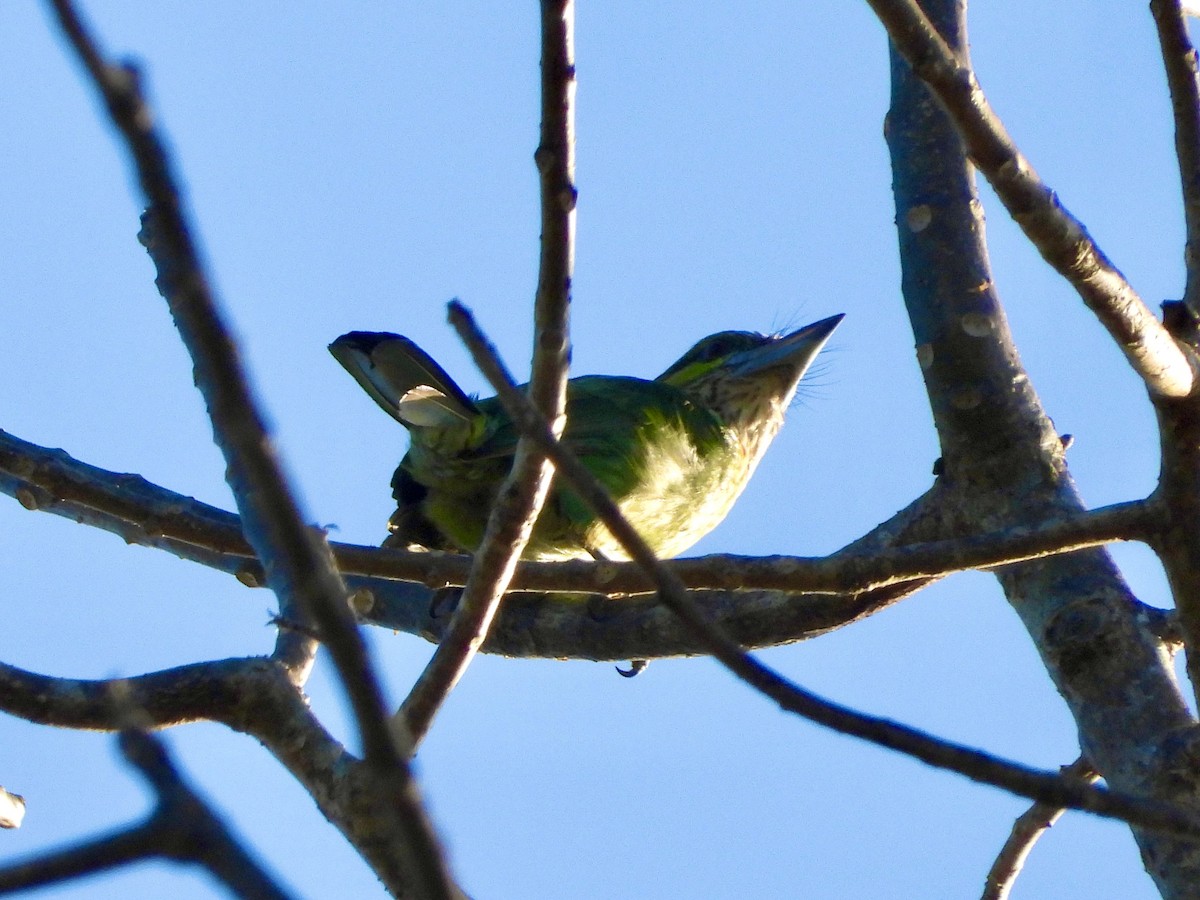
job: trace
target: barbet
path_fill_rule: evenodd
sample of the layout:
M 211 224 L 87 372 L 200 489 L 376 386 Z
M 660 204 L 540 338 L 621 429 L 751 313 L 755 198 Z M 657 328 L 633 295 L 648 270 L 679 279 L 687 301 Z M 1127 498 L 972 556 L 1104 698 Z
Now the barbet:
M 704 338 L 654 380 L 615 376 L 581 376 L 568 381 L 566 427 L 562 439 L 608 490 L 626 516 L 660 557 L 671 558 L 685 551 L 724 519 L 779 429 L 799 382 L 843 317 L 838 314 L 782 336 L 729 330 Z M 436 362 L 408 338 L 390 333 L 352 332 L 335 339 L 328 349 L 374 400 L 410 431 L 411 445 L 391 481 L 398 508 L 389 521 L 390 536 L 384 545 L 471 552 L 480 544 L 494 498 L 511 465 L 519 434 L 496 397 L 478 401 L 466 395 Z M 554 485 L 523 554 L 526 559 L 628 558 L 609 533 L 569 486 Z

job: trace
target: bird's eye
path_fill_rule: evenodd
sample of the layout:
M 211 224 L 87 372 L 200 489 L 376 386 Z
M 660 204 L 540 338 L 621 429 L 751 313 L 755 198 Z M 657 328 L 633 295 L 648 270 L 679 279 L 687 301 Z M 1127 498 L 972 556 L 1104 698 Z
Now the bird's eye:
M 732 349 L 731 342 L 727 339 L 719 339 L 714 341 L 709 345 L 705 354 L 706 362 L 723 357 Z
M 720 362 L 733 354 L 757 345 L 761 338 L 753 333 L 732 331 L 712 335 L 695 345 L 679 360 L 664 372 L 658 379 L 671 381 L 680 378 L 688 382 L 712 368 L 711 364 Z
M 712 361 L 721 359 L 736 352 L 747 349 L 754 345 L 756 336 L 746 332 L 730 332 L 717 335 L 703 348 L 702 361 Z

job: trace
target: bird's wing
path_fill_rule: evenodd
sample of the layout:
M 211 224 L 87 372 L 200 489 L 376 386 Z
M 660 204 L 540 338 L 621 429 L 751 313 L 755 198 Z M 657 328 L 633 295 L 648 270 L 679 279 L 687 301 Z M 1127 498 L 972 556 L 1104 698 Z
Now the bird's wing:
M 563 440 L 612 496 L 619 499 L 634 489 L 643 476 L 648 442 L 665 429 L 686 430 L 697 452 L 701 453 L 722 440 L 720 424 L 711 413 L 697 408 L 675 387 L 662 383 L 629 377 L 585 376 L 570 380 L 568 385 L 567 424 Z M 494 398 L 480 402 L 480 407 L 495 423 L 487 438 L 469 454 L 473 457 L 496 457 L 514 454 L 518 435 L 511 421 L 499 408 L 498 402 Z M 560 487 L 557 491 L 560 513 L 574 521 L 591 520 L 591 515 L 576 496 Z
M 480 415 L 479 409 L 435 360 L 408 338 L 391 333 L 351 332 L 336 339 L 329 347 L 330 352 L 348 371 L 380 407 L 406 426 L 436 427 L 470 422 Z

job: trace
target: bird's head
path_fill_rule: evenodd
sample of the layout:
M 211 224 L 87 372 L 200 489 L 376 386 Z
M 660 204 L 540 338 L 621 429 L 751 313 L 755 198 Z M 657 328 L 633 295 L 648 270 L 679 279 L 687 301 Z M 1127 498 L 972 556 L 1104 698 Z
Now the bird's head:
M 713 411 L 726 427 L 744 431 L 756 431 L 765 427 L 772 436 L 777 429 L 801 379 L 844 316 L 839 314 L 783 335 L 764 335 L 752 332 L 731 331 L 714 334 L 701 340 L 656 379 L 677 387 L 696 403 Z

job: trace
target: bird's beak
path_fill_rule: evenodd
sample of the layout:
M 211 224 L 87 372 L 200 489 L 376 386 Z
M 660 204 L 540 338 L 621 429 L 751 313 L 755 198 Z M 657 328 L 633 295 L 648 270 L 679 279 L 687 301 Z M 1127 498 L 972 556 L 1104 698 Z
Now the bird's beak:
M 799 381 L 820 352 L 836 328 L 844 318 L 844 314 L 838 314 L 806 326 L 766 344 L 740 353 L 730 360 L 733 369 L 741 377 L 772 369 L 786 369 L 794 373 L 795 383 Z

